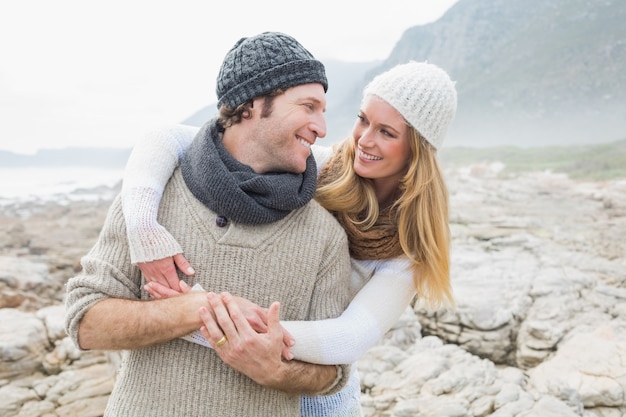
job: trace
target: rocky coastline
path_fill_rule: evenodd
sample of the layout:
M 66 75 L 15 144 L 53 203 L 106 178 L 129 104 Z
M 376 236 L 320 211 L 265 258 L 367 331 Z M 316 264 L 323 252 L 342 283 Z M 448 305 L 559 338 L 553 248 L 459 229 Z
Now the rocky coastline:
M 574 181 L 566 175 L 546 171 L 501 175 L 497 163 L 450 169 L 446 174 L 451 196 L 452 278 L 457 305 L 455 310 L 427 311 L 417 301 L 378 345 L 369 350 L 357 365 L 362 378 L 362 405 L 366 417 L 488 417 L 616 417 L 626 415 L 626 179 L 596 182 Z M 63 332 L 64 283 L 80 269 L 79 260 L 95 242 L 116 187 L 98 190 L 99 199 L 35 202 L 3 205 L 0 224 L 0 416 L 12 417 L 101 416 L 113 385 L 119 361 L 118 353 L 78 351 Z

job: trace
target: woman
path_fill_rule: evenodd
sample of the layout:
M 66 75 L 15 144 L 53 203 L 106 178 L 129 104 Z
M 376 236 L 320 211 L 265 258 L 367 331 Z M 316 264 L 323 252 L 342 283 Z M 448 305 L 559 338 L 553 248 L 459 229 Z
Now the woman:
M 416 294 L 429 307 L 454 304 L 449 279 L 448 193 L 436 156 L 456 111 L 457 98 L 454 84 L 444 71 L 432 64 L 411 62 L 394 67 L 374 78 L 365 88 L 360 110 L 351 136 L 332 148 L 312 147 L 319 173 L 316 201 L 336 216 L 348 235 L 353 269 L 353 300 L 340 318 L 311 322 L 281 322 L 296 342 L 288 355 L 300 360 L 324 364 L 353 363 L 370 347 L 374 345 L 397 320 Z M 156 214 L 161 191 L 196 132 L 195 128 L 180 126 L 151 135 L 137 145 L 131 154 L 125 175 L 122 196 L 132 254 L 148 281 L 147 290 L 155 297 L 171 296 L 179 291 L 174 263 L 188 275 L 193 273 L 174 239 L 157 223 Z M 360 383 L 355 369 L 348 386 L 337 395 L 321 397 L 302 397 L 302 415 L 361 415 L 359 403 Z M 215 345 L 219 341 L 204 326 L 203 335 Z M 189 290 L 181 280 L 181 291 Z

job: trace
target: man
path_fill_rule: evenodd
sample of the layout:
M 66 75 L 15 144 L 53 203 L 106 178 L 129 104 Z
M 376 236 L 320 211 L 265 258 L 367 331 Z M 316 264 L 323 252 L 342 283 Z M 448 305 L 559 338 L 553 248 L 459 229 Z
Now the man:
M 325 137 L 324 111 L 327 82 L 323 65 L 293 38 L 282 33 L 268 32 L 238 41 L 226 55 L 217 79 L 219 117 L 207 123 L 198 133 L 183 162 L 166 187 L 159 210 L 160 222 L 181 244 L 187 258 L 195 267 L 195 276 L 186 280 L 215 292 L 226 292 L 247 298 L 262 306 L 272 303 L 268 333 L 250 332 L 256 350 L 238 363 L 236 371 L 217 356 L 225 338 L 210 349 L 178 338 L 201 327 L 200 311 L 206 314 L 214 293 L 191 292 L 164 300 L 149 300 L 139 268 L 132 266 L 119 197 L 112 205 L 97 243 L 82 261 L 83 272 L 67 282 L 67 332 L 81 349 L 126 350 L 125 355 L 105 416 L 298 416 L 301 394 L 331 394 L 345 385 L 349 372 L 349 366 L 324 366 L 281 360 L 283 335 L 277 318 L 288 320 L 314 320 L 338 316 L 348 304 L 349 258 L 345 234 L 333 217 L 312 200 L 316 185 L 315 163 L 309 149 L 318 137 Z

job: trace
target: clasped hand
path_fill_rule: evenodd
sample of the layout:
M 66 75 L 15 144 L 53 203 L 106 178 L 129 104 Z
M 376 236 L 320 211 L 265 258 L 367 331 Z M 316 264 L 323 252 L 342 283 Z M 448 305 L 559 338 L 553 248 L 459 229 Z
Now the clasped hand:
M 250 356 L 258 356 L 261 351 L 265 352 L 275 350 L 276 340 L 280 340 L 280 350 L 282 358 L 289 360 L 294 358 L 289 348 L 296 342 L 286 329 L 279 324 L 279 303 L 274 303 L 269 309 L 260 306 L 247 299 L 227 293 L 217 294 L 210 292 L 207 295 L 209 309 L 204 307 L 199 310 L 200 318 L 204 324 L 200 329 L 203 335 L 215 349 L 217 341 L 225 335 L 229 343 L 216 349 L 225 362 L 237 369 L 236 363 L 245 361 L 243 351 L 250 351 Z M 195 272 L 182 253 L 175 256 L 138 264 L 147 282 L 144 287 L 153 299 L 161 299 L 180 295 L 191 291 L 191 287 L 184 281 L 179 279 L 176 269 L 180 269 L 186 276 L 192 276 Z

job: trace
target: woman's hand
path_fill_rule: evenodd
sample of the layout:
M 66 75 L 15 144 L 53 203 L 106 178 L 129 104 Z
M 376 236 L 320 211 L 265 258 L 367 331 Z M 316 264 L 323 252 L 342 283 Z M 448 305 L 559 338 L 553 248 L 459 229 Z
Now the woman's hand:
M 153 299 L 162 299 L 180 295 L 189 292 L 192 288 L 184 281 L 180 280 L 179 284 L 179 290 L 174 290 L 169 287 L 157 282 L 149 282 L 143 287 L 149 294 Z
M 251 301 L 241 297 L 235 296 L 230 296 L 233 304 L 235 303 L 252 328 L 254 330 L 258 333 L 267 333 L 268 329 L 268 309 L 259 306 Z
M 182 281 L 178 278 L 177 267 L 184 274 L 188 276 L 193 276 L 195 272 L 182 253 L 169 257 L 149 262 L 139 263 L 137 265 L 142 272 L 148 284 L 154 283 L 159 284 L 159 288 L 163 287 L 172 290 L 176 294 L 187 292 L 181 286 Z M 169 291 L 156 290 L 154 295 L 149 288 L 145 289 L 155 298 L 164 298 L 165 295 L 169 296 L 173 294 Z M 155 297 L 155 294 L 160 295 L 160 297 Z

